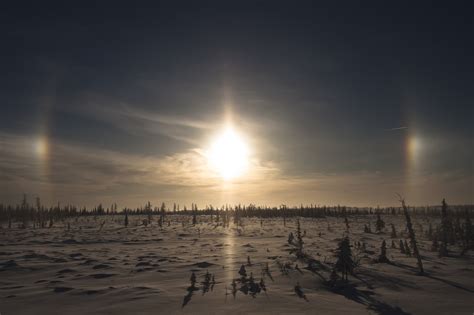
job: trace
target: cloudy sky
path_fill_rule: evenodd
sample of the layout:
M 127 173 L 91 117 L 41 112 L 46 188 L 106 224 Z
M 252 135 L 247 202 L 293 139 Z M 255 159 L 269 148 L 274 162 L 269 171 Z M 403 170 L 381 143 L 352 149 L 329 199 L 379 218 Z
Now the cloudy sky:
M 25 192 L 31 198 L 40 196 L 45 204 L 68 203 L 88 206 L 116 202 L 121 206 L 139 206 L 148 201 L 187 204 L 255 203 L 268 205 L 339 204 L 362 206 L 393 205 L 397 203 L 396 192 L 404 195 L 409 204 L 438 204 L 444 196 L 451 203 L 473 203 L 474 117 L 472 4 L 459 2 L 452 6 L 434 6 L 430 3 L 401 6 L 348 2 L 329 3 L 257 1 L 199 2 L 189 1 L 173 5 L 154 2 L 142 7 L 130 7 L 114 1 L 94 5 L 40 2 L 30 5 L 0 6 L 2 29 L 0 144 L 0 203 L 18 203 Z M 209 164 L 207 153 L 213 141 L 230 124 L 246 143 L 249 154 L 246 172 L 231 180 L 224 180 Z M 227 154 L 239 156 L 231 148 Z

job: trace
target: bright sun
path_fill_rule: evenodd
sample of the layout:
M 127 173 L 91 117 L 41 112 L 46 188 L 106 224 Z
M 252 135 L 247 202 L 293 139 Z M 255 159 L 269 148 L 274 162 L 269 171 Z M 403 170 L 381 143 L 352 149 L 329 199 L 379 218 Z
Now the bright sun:
M 208 158 L 211 168 L 218 172 L 223 179 L 228 180 L 241 176 L 246 170 L 248 166 L 249 154 L 247 145 L 239 134 L 234 131 L 231 127 L 227 127 L 219 136 L 215 138 L 211 145 L 210 149 L 208 153 Z

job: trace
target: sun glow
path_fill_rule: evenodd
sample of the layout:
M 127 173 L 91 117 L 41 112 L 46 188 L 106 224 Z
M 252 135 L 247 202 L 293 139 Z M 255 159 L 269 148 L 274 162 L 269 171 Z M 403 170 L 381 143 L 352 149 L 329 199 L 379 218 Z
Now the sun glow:
M 218 173 L 223 179 L 228 180 L 241 176 L 244 174 L 248 167 L 249 161 L 249 151 L 245 142 L 241 136 L 230 127 L 227 127 L 219 136 L 214 139 L 208 152 L 208 160 L 211 168 Z
M 39 158 L 45 158 L 48 153 L 49 146 L 47 138 L 42 136 L 43 137 L 39 137 L 34 143 L 34 150 Z

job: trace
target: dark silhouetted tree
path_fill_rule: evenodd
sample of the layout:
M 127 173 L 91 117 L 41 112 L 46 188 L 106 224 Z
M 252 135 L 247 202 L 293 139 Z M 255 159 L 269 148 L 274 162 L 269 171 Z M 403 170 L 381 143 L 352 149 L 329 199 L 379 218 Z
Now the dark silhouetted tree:
M 192 219 L 192 225 L 196 225 L 197 223 L 197 215 L 195 210 L 193 210 Z
M 410 239 L 411 245 L 413 252 L 414 255 L 417 259 L 417 263 L 419 270 L 419 274 L 424 274 L 423 264 L 421 259 L 421 255 L 419 254 L 418 247 L 414 230 L 411 222 L 411 218 L 407 207 L 404 200 L 400 196 L 400 201 L 402 204 L 406 220 L 406 223 Z
M 331 273 L 330 276 L 330 280 L 329 282 L 331 286 L 335 286 L 339 277 L 338 276 L 335 268 L 333 268 Z
M 242 264 L 240 268 L 238 273 L 243 277 L 246 277 L 247 275 L 246 269 L 244 265 Z
M 366 225 L 364 225 L 364 233 L 371 233 L 371 229 L 370 226 Z
M 292 232 L 290 232 L 288 238 L 288 242 L 289 244 L 293 244 L 294 238 L 294 236 Z
M 355 266 L 352 256 L 350 245 L 350 241 L 348 235 L 342 239 L 338 246 L 336 253 L 337 260 L 335 266 L 336 269 L 341 272 L 343 280 L 348 281 L 348 273 L 352 274 Z
M 378 260 L 378 262 L 383 263 L 390 263 L 390 262 L 386 255 L 386 243 L 384 239 L 381 245 L 381 251 Z
M 465 217 L 464 230 L 463 228 L 464 233 L 463 240 L 463 248 L 460 255 L 464 255 L 467 250 L 472 249 L 474 248 L 474 233 L 472 223 L 470 217 L 469 211 L 467 210 L 466 209 Z
M 296 241 L 297 241 L 297 256 L 300 257 L 302 256 L 303 252 L 303 244 L 304 246 L 303 236 L 301 232 L 300 220 L 297 220 L 296 240 Z
M 437 233 L 433 236 L 432 241 L 431 249 L 434 253 L 435 252 L 439 251 L 439 245 Z
M 442 200 L 441 219 L 441 245 L 439 248 L 439 256 L 442 257 L 448 255 L 448 238 L 449 228 L 450 224 L 447 212 L 447 205 L 445 201 L 445 199 Z
M 430 221 L 429 226 L 427 233 L 427 238 L 430 240 L 432 240 L 433 236 L 433 230 L 431 222 Z
M 397 238 L 397 235 L 396 230 L 394 224 L 391 224 L 392 231 L 391 232 L 391 238 Z
M 381 219 L 380 214 L 377 214 L 376 226 L 376 230 L 377 232 L 381 232 L 384 228 L 385 226 L 385 222 Z
M 410 256 L 412 255 L 409 244 L 408 243 L 406 239 L 404 242 L 405 247 L 405 251 L 406 255 Z
M 400 240 L 399 243 L 400 251 L 402 254 L 406 254 L 406 252 L 403 240 Z

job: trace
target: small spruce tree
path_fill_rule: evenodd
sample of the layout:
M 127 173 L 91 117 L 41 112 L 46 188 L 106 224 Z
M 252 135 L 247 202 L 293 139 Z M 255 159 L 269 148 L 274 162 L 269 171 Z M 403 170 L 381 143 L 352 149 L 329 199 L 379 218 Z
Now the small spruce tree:
M 448 238 L 449 228 L 450 224 L 447 212 L 447 205 L 445 199 L 442 200 L 441 221 L 441 245 L 439 248 L 439 255 L 440 257 L 447 256 L 448 254 Z
M 289 244 L 293 244 L 294 238 L 294 236 L 292 232 L 290 232 L 288 238 L 288 242 Z
M 433 230 L 431 222 L 430 221 L 429 226 L 427 233 L 427 238 L 430 240 L 432 240 L 433 236 Z
M 243 277 L 246 277 L 247 275 L 245 266 L 242 264 L 240 268 L 238 273 Z
M 355 263 L 352 258 L 352 254 L 350 246 L 350 241 L 348 235 L 342 239 L 338 246 L 336 253 L 337 260 L 335 266 L 336 269 L 341 272 L 343 280 L 348 281 L 348 273 L 352 274 L 355 266 Z
M 384 228 L 385 226 L 385 222 L 381 219 L 380 214 L 377 214 L 376 226 L 376 230 L 377 232 L 381 232 Z
M 474 246 L 474 231 L 470 217 L 469 211 L 467 210 L 466 209 L 464 228 L 464 242 L 462 254 L 464 254 L 468 249 L 472 249 Z
M 405 241 L 405 245 L 404 243 L 405 247 L 405 250 L 407 255 L 410 256 L 412 255 L 409 245 L 406 239 Z
M 432 242 L 431 249 L 434 253 L 435 252 L 439 251 L 439 245 L 437 233 L 435 233 L 432 239 Z
M 400 252 L 403 254 L 406 254 L 406 252 L 403 240 L 400 240 L 399 243 Z
M 391 238 L 397 238 L 397 235 L 396 230 L 394 224 L 391 224 L 392 231 L 391 232 Z
M 196 212 L 197 211 L 193 210 L 192 219 L 192 225 L 196 225 L 197 223 L 197 219 Z
M 338 276 L 335 268 L 333 268 L 330 276 L 330 282 L 329 280 L 330 285 L 334 287 L 337 283 L 338 278 L 339 278 Z
M 416 239 L 415 232 L 412 225 L 411 221 L 411 217 L 409 213 L 408 208 L 406 205 L 404 200 L 400 197 L 400 201 L 402 205 L 406 220 L 406 226 L 409 234 L 411 246 L 413 251 L 413 253 L 417 260 L 417 264 L 419 269 L 419 274 L 424 274 L 424 270 L 423 265 L 421 258 L 421 255 L 419 254 L 418 245 Z
M 300 222 L 301 221 L 297 220 L 297 229 L 296 233 L 297 249 L 297 256 L 300 257 L 302 256 L 303 250 L 303 246 L 304 242 L 303 240 L 303 236 L 301 232 Z
M 196 276 L 194 272 L 192 272 L 192 274 L 190 278 L 191 286 L 189 287 L 194 288 L 195 288 L 196 280 Z
M 386 243 L 384 239 L 381 245 L 381 252 L 378 259 L 378 262 L 383 263 L 390 263 L 390 262 L 386 255 Z

